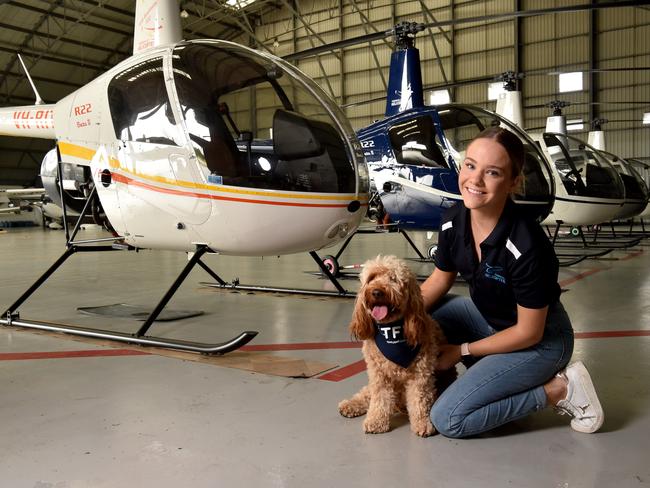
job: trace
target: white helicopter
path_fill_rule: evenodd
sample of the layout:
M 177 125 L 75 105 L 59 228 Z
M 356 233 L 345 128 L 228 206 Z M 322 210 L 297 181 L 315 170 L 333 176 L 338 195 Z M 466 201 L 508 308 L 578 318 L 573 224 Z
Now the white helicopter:
M 628 160 L 608 152 L 606 148 L 606 143 L 605 134 L 602 129 L 602 125 L 608 122 L 609 119 L 597 118 L 592 121 L 592 130 L 590 130 L 588 137 L 588 144 L 597 150 L 603 157 L 607 158 L 617 171 L 621 177 L 625 190 L 625 202 L 620 212 L 615 218 L 617 220 L 629 220 L 642 214 L 645 210 L 648 204 L 649 195 L 647 186 L 643 178 Z
M 37 104 L 30 106 L 0 108 L 0 135 L 55 139 L 57 147 L 47 156 L 43 166 L 57 167 L 56 182 L 65 211 L 71 197 L 76 198 L 80 217 L 71 233 L 66 226 L 67 250 L 52 267 L 3 314 L 0 324 L 33 328 L 206 353 L 225 353 L 250 341 L 257 332 L 246 331 L 226 343 L 210 344 L 169 340 L 146 335 L 147 330 L 196 263 L 224 286 L 223 280 L 200 260 L 205 253 L 247 256 L 262 256 L 309 252 L 326 275 L 330 274 L 314 251 L 333 245 L 355 231 L 366 212 L 369 182 L 361 148 L 350 124 L 335 103 L 311 80 L 285 60 L 229 42 L 214 40 L 182 41 L 178 0 L 140 0 L 136 1 L 134 55 L 55 104 L 43 104 L 36 90 Z M 190 254 L 189 263 L 135 335 L 20 319 L 17 309 L 70 255 L 80 251 L 112 250 L 116 247 L 178 250 Z M 91 241 L 74 241 L 82 217 L 91 211 L 104 214 L 116 237 Z M 257 114 L 251 114 L 254 97 L 264 101 Z M 115 241 L 114 246 L 97 244 L 101 241 Z
M 644 182 L 649 192 L 650 192 L 650 165 L 638 159 L 633 158 L 629 158 L 627 161 L 641 178 Z M 647 205 L 645 209 L 638 215 L 640 222 L 643 227 L 643 232 L 645 232 L 645 225 L 644 220 L 650 218 L 650 205 Z
M 612 220 L 620 213 L 625 201 L 624 187 L 621 178 L 609 162 L 599 156 L 593 156 L 594 150 L 587 150 L 589 146 L 583 142 L 567 135 L 565 117 L 561 112 L 562 104 L 553 105 L 554 114 L 548 118 L 545 132 L 530 134 L 552 165 L 555 182 L 555 201 L 551 211 L 542 224 L 556 227 L 556 233 L 560 225 L 567 225 L 575 227 L 598 224 Z M 521 92 L 516 89 L 512 79 L 513 73 L 509 73 L 505 85 L 506 89 L 497 100 L 496 112 L 523 128 Z
M 0 188 L 0 215 L 19 213 L 35 202 L 39 202 L 41 198 L 45 193 L 44 188 Z

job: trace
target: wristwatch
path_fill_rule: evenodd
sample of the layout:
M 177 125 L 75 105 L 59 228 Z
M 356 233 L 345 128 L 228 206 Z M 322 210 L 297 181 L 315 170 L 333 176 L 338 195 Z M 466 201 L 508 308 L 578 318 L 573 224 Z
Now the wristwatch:
M 471 354 L 469 348 L 469 343 L 465 342 L 466 343 L 461 344 L 460 349 L 461 353 L 461 357 L 464 357 L 471 356 Z

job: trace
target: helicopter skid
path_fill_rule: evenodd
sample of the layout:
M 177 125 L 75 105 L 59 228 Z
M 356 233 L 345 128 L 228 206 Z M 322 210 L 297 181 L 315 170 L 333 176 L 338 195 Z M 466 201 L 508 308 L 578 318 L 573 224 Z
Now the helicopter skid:
M 246 344 L 257 335 L 257 331 L 246 331 L 235 337 L 225 342 L 213 344 L 202 343 L 150 336 L 138 336 L 131 334 L 99 329 L 93 329 L 65 324 L 37 321 L 6 319 L 0 319 L 0 324 L 7 326 L 41 330 L 98 339 L 122 342 L 144 346 L 167 348 L 206 354 L 224 354 L 235 350 Z
M 38 279 L 5 311 L 0 320 L 1 325 L 12 326 L 57 332 L 86 337 L 124 342 L 146 346 L 151 346 L 176 349 L 207 354 L 223 354 L 237 349 L 249 342 L 258 334 L 254 331 L 246 331 L 225 342 L 219 343 L 202 343 L 145 335 L 149 329 L 191 271 L 197 264 L 217 280 L 218 276 L 199 259 L 210 250 L 204 246 L 199 246 L 173 283 L 154 309 L 134 334 L 124 333 L 50 322 L 21 319 L 18 310 L 21 305 L 50 278 L 53 273 L 70 257 L 77 252 L 97 252 L 116 251 L 120 248 L 105 246 L 80 246 L 76 244 L 69 243 L 69 247 L 42 276 Z
M 228 283 L 224 281 L 216 274 L 210 273 L 217 281 L 216 283 L 201 282 L 202 285 L 223 290 L 263 292 L 285 294 L 305 295 L 312 296 L 351 297 L 356 297 L 356 292 L 351 292 L 343 288 L 336 278 L 338 272 L 329 269 L 324 260 L 320 258 L 316 252 L 310 251 L 310 255 L 318 265 L 320 269 L 320 275 L 328 279 L 337 290 L 320 290 L 291 288 L 251 285 L 240 284 L 238 280 Z M 347 245 L 352 236 L 346 241 Z M 329 258 L 335 259 L 331 255 Z

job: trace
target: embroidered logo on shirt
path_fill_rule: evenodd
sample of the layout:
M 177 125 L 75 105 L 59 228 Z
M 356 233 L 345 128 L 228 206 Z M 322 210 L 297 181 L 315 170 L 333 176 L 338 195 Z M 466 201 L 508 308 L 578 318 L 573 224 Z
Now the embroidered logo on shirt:
M 506 278 L 500 273 L 503 273 L 503 267 L 499 266 L 492 266 L 486 262 L 485 267 L 485 277 L 491 279 L 495 280 L 503 284 L 507 283 L 506 282 Z

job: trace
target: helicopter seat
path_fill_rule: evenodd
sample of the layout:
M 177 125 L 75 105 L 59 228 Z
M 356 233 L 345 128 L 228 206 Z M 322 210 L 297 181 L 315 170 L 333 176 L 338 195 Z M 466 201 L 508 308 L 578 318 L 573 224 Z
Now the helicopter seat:
M 203 138 L 194 134 L 190 134 L 190 138 L 201 148 L 208 168 L 213 175 L 217 175 L 224 178 L 224 183 L 229 184 L 225 179 L 238 177 L 241 166 L 241 154 L 232 135 L 220 115 L 212 112 L 204 111 L 201 118 L 203 124 L 207 125 L 209 132 L 209 141 Z
M 402 163 L 415 165 L 435 167 L 440 167 L 432 158 L 427 157 L 426 152 L 419 149 L 409 148 L 403 148 L 401 155 L 402 157 Z
M 594 164 L 587 164 L 586 171 L 587 188 L 589 188 L 590 195 L 607 198 L 613 198 L 615 191 L 614 181 L 607 168 L 604 168 Z
M 338 132 L 328 123 L 306 117 L 298 113 L 278 108 L 274 114 L 273 121 L 274 152 L 278 159 L 275 171 L 275 176 L 285 181 L 288 188 L 300 191 L 354 191 L 354 180 L 339 181 L 337 176 L 340 168 L 349 166 L 349 159 L 344 145 Z

